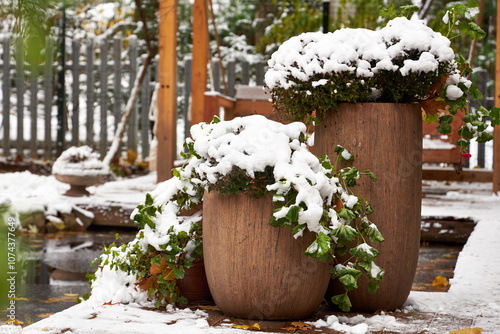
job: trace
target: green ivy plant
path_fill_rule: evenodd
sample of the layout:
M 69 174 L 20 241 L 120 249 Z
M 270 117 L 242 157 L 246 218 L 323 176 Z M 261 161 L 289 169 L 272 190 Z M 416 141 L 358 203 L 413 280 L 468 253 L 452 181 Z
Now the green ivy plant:
M 185 144 L 185 165 L 174 170 L 174 177 L 159 185 L 153 193 L 147 195 L 145 202 L 137 207 L 132 216 L 140 229 L 134 241 L 117 247 L 112 245 L 104 249 L 103 255 L 98 259 L 98 269 L 90 278 L 91 285 L 95 282 L 104 268 L 123 271 L 136 277 L 136 288 L 146 291 L 157 307 L 169 302 L 184 305 L 188 302 L 177 286 L 177 280 L 182 279 L 186 269 L 192 266 L 192 260 L 203 259 L 201 214 L 195 210 L 202 202 L 205 191 L 217 191 L 224 194 L 250 193 L 254 199 L 271 193 L 275 209 L 268 224 L 275 227 L 292 227 L 292 233 L 299 238 L 310 226 L 300 220 L 301 211 L 307 210 L 307 205 L 299 194 L 304 187 L 321 195 L 323 213 L 314 224 L 317 228 L 315 240 L 303 253 L 320 261 L 334 263 L 337 256 L 348 255 L 346 262 L 337 264 L 331 271 L 332 277 L 340 280 L 346 291 L 331 300 L 346 312 L 351 306 L 347 293 L 357 288 L 357 279 L 365 275 L 370 282 L 369 287 L 370 292 L 375 292 L 384 272 L 373 262 L 379 255 L 378 251 L 366 242 L 383 242 L 383 237 L 368 217 L 374 210 L 356 191 L 357 180 L 362 176 L 377 180 L 371 171 L 360 171 L 353 167 L 337 168 L 338 162 L 352 160 L 353 155 L 340 146 L 336 147 L 337 159 L 333 164 L 326 155 L 319 159 L 308 151 L 306 125 L 300 124 L 300 136 L 295 129 L 294 137 L 289 139 L 290 161 L 304 158 L 307 164 L 290 165 L 294 172 L 278 178 L 274 175 L 275 166 L 267 165 L 250 172 L 234 164 L 227 173 L 207 174 L 207 166 L 215 167 L 220 161 L 196 150 L 196 140 L 207 140 L 215 149 L 218 138 L 208 137 L 214 133 L 222 134 L 235 140 L 244 128 L 237 125 L 232 129 L 215 117 L 211 124 L 202 124 L 199 128 L 202 133 L 195 141 L 188 139 Z M 318 191 L 319 184 L 328 187 L 329 191 Z M 262 116 L 248 116 L 260 117 L 267 122 L 277 123 L 266 119 Z
M 482 106 L 473 112 L 468 109 L 469 99 L 476 100 L 482 99 L 482 95 L 474 83 L 468 80 L 471 69 L 465 58 L 459 55 L 452 61 L 440 61 L 435 71 L 410 71 L 402 76 L 399 70 L 382 70 L 374 71 L 372 76 L 359 75 L 357 71 L 331 70 L 315 71 L 311 74 L 303 70 L 302 64 L 298 64 L 285 57 L 276 62 L 270 61 L 270 69 L 275 71 L 270 76 L 270 85 L 266 77 L 266 84 L 270 87 L 272 101 L 277 114 L 285 119 L 297 121 L 302 120 L 315 112 L 319 117 L 338 109 L 339 103 L 376 102 L 399 103 L 419 103 L 434 102 L 422 106 L 426 113 L 424 120 L 430 124 L 437 122 L 437 131 L 442 134 L 451 134 L 451 124 L 455 116 L 460 117 L 463 123 L 458 132 L 461 138 L 455 143 L 465 152 L 474 137 L 480 144 L 492 140 L 493 136 L 487 129 L 489 124 L 493 127 L 500 124 L 500 108 L 488 110 Z M 479 5 L 473 0 L 469 0 L 467 5 L 457 3 L 450 7 L 445 16 L 444 23 L 447 27 L 446 38 L 451 39 L 464 34 L 471 39 L 482 39 L 486 33 L 473 21 L 479 12 Z M 402 17 L 410 18 L 419 8 L 414 5 L 396 7 L 392 4 L 380 11 L 381 20 L 387 22 Z M 392 63 L 400 70 L 406 62 L 417 61 L 426 50 L 421 48 L 410 49 L 391 58 Z M 311 51 L 308 45 L 318 37 L 311 35 L 298 35 L 302 43 L 298 52 L 302 55 L 309 55 Z M 324 53 L 311 56 L 322 66 L 328 57 Z M 284 69 L 287 73 L 284 81 L 276 83 L 273 78 L 276 73 L 282 73 Z M 370 68 L 375 68 L 377 60 L 369 60 Z M 388 48 L 399 40 L 386 41 Z M 359 65 L 348 62 L 344 65 L 355 67 Z

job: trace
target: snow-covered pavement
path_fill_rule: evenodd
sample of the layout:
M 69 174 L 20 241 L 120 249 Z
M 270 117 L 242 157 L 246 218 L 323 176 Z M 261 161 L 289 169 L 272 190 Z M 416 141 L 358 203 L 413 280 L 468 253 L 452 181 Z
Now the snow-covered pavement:
M 454 183 L 450 185 L 436 182 L 430 183 L 426 182 L 428 188 L 445 190 L 442 195 L 434 195 L 435 191 L 429 192 L 423 200 L 422 216 L 441 216 L 470 217 L 478 223 L 459 256 L 449 292 L 412 292 L 405 306 L 401 312 L 369 316 L 350 314 L 346 316 L 337 313 L 310 322 L 315 333 L 333 333 L 337 331 L 348 333 L 390 332 L 395 333 L 445 333 L 462 328 L 462 324 L 472 327 L 482 328 L 482 333 L 500 333 L 500 269 L 498 253 L 500 255 L 500 196 L 491 195 L 491 184 Z M 137 305 L 108 304 L 100 305 L 87 301 L 24 328 L 11 326 L 0 326 L 0 333 L 132 333 L 136 334 L 145 333 L 243 333 L 242 329 L 232 328 L 233 320 L 223 320 L 211 327 L 209 309 L 180 309 L 168 307 L 167 312 L 141 308 Z M 126 196 L 129 201 L 138 198 L 137 203 L 141 203 L 146 189 L 154 185 L 154 176 L 150 175 L 136 181 L 122 181 L 114 186 L 110 184 L 101 189 L 93 189 L 94 194 L 107 198 L 118 189 L 124 193 L 126 189 L 136 189 Z M 40 192 L 35 198 L 40 201 L 58 201 L 66 188 L 49 177 L 23 175 L 23 179 L 30 178 L 31 185 L 24 194 Z M 10 191 L 2 193 L 13 195 L 15 189 L 20 190 L 14 195 L 21 197 L 20 185 L 15 185 L 21 173 L 0 174 L 0 189 Z M 53 187 L 53 197 L 42 197 L 42 188 Z

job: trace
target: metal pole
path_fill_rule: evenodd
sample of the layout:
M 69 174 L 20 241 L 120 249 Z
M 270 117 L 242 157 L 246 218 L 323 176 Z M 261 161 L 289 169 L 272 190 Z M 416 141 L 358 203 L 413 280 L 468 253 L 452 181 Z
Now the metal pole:
M 329 30 L 329 25 L 330 7 L 330 0 L 323 0 L 323 33 L 327 33 Z

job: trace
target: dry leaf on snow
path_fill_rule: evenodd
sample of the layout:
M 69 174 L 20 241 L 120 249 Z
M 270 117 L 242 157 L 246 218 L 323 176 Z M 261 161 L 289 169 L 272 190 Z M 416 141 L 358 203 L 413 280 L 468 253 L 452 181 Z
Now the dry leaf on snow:
M 451 334 L 479 334 L 482 332 L 482 328 L 468 328 L 464 329 L 460 329 L 455 331 L 448 332 Z
M 232 325 L 232 329 L 233 328 L 248 330 L 259 330 L 261 329 L 258 323 L 254 323 L 252 326 L 244 325 Z

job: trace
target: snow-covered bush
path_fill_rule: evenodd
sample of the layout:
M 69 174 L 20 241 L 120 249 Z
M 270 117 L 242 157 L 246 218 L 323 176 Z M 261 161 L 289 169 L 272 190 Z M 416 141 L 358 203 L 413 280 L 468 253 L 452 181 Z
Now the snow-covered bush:
M 335 297 L 335 301 L 344 309 L 349 309 L 348 291 L 356 288 L 357 277 L 366 275 L 371 282 L 369 286 L 371 291 L 377 290 L 377 281 L 382 280 L 383 272 L 373 261 L 378 255 L 377 250 L 365 243 L 365 238 L 377 243 L 384 240 L 375 225 L 369 221 L 368 216 L 373 210 L 367 202 L 353 194 L 352 188 L 362 173 L 376 179 L 370 171 L 361 172 L 352 167 L 337 170 L 327 156 L 319 159 L 308 150 L 306 125 L 302 123 L 283 124 L 269 120 L 262 116 L 256 115 L 222 122 L 216 118 L 209 124 L 203 123 L 193 126 L 191 130 L 192 140 L 188 139 L 185 145 L 189 152 L 186 165 L 174 171 L 174 177 L 158 186 L 151 195 L 147 195 L 145 203 L 138 206 L 132 215 L 140 230 L 135 240 L 128 245 L 108 248 L 101 257 L 92 290 L 101 285 L 105 275 L 109 278 L 110 269 L 136 275 L 136 282 L 129 282 L 129 289 L 136 290 L 124 295 L 127 302 L 141 288 L 145 288 L 159 307 L 165 298 L 171 302 L 187 303 L 174 283 L 184 277 L 184 269 L 191 267 L 193 259 L 202 259 L 202 243 L 201 212 L 190 214 L 202 202 L 204 191 L 216 191 L 226 194 L 235 194 L 244 190 L 256 198 L 271 193 L 275 209 L 269 224 L 276 227 L 291 227 L 295 238 L 301 237 L 305 230 L 316 233 L 316 240 L 304 251 L 305 255 L 324 261 L 331 261 L 338 255 L 351 254 L 350 262 L 336 266 L 332 273 L 346 287 L 346 293 Z M 338 160 L 345 161 L 353 156 L 339 145 L 336 149 Z M 110 296 L 113 302 L 122 301 L 119 296 Z
M 474 99 L 481 99 L 481 94 L 475 85 L 467 79 L 471 69 L 462 57 L 456 60 L 448 38 L 433 30 L 420 20 L 410 20 L 405 17 L 398 17 L 393 19 L 382 29 L 375 31 L 364 29 L 340 29 L 332 33 L 310 32 L 293 37 L 281 45 L 268 62 L 269 69 L 265 77 L 266 85 L 270 88 L 273 104 L 278 114 L 292 120 L 303 120 L 314 112 L 321 115 L 338 109 L 338 104 L 345 102 L 370 102 L 419 103 L 432 100 L 436 102 L 422 106 L 428 114 L 425 118 L 430 124 L 439 119 L 438 131 L 443 134 L 450 134 L 453 117 L 460 111 L 465 112 L 464 125 L 459 132 L 462 139 L 456 143 L 464 149 L 469 145 L 468 140 L 477 135 L 479 142 L 484 142 L 492 139 L 492 135 L 486 131 L 485 117 L 492 117 L 491 125 L 497 125 L 499 121 L 499 111 L 496 107 L 491 112 L 482 107 L 476 113 L 468 113 L 468 96 Z M 463 5 L 463 14 L 461 7 L 455 10 L 454 18 L 468 13 Z M 467 34 L 475 29 L 461 25 L 460 31 Z M 469 14 L 469 20 L 474 17 Z
M 63 151 L 53 164 L 52 171 L 53 174 L 66 175 L 71 175 L 75 174 L 85 176 L 105 175 L 109 174 L 109 169 L 99 158 L 99 154 L 93 151 L 92 147 L 86 146 L 77 147 L 73 146 Z

